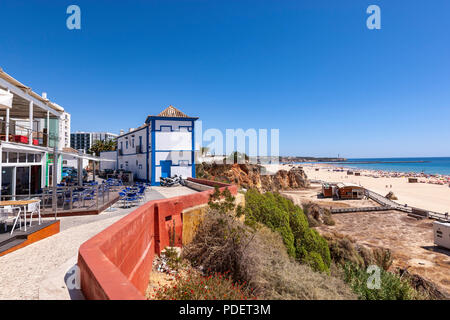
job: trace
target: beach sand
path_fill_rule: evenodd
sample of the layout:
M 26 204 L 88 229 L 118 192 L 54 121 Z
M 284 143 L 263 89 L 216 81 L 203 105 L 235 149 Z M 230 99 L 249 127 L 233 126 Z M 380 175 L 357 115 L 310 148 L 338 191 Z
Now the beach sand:
M 441 213 L 450 212 L 450 187 L 447 185 L 439 185 L 424 183 L 408 183 L 408 177 L 385 177 L 375 178 L 363 175 L 368 174 L 373 174 L 373 171 L 367 170 L 359 170 L 362 176 L 347 175 L 346 170 L 343 172 L 333 172 L 330 165 L 324 164 L 310 164 L 306 165 L 267 165 L 266 169 L 271 172 L 281 169 L 289 170 L 293 166 L 301 166 L 310 180 L 322 180 L 328 182 L 336 182 L 355 183 L 384 196 L 391 191 L 399 198 L 396 202 L 423 209 Z M 319 171 L 315 170 L 319 167 Z

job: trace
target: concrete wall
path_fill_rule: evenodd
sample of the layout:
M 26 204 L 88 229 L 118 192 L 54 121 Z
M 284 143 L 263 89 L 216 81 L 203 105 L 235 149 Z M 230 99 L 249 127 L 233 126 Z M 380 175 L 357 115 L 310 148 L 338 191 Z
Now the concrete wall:
M 79 250 L 78 265 L 80 269 L 81 285 L 84 296 L 88 299 L 101 299 L 136 300 L 145 299 L 144 295 L 147 287 L 152 266 L 154 255 L 159 253 L 170 243 L 169 232 L 175 221 L 176 235 L 176 246 L 182 246 L 183 240 L 183 225 L 184 221 L 183 212 L 187 212 L 189 222 L 192 226 L 195 222 L 189 216 L 193 211 L 185 210 L 207 204 L 209 197 L 213 190 L 209 190 L 201 192 L 173 198 L 148 202 L 81 245 Z M 206 183 L 223 188 L 227 187 L 233 194 L 237 194 L 237 187 L 193 178 L 198 183 Z M 192 239 L 192 233 L 188 236 Z
M 106 152 L 101 152 L 100 155 L 100 159 L 110 160 L 114 160 L 112 161 L 100 161 L 99 169 L 102 170 L 108 169 L 111 170 L 116 170 L 117 168 L 117 151 L 108 151 Z

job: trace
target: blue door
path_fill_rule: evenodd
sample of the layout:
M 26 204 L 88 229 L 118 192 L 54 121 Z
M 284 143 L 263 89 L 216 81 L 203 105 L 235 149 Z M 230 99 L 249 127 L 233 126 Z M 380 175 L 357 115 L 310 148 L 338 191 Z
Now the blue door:
M 166 160 L 164 161 L 160 161 L 161 169 L 161 177 L 165 178 L 167 177 L 171 177 L 171 169 L 172 161 L 170 160 Z

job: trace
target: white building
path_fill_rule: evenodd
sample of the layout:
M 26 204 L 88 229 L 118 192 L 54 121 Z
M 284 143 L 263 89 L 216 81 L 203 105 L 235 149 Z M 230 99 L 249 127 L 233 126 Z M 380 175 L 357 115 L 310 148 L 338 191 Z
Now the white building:
M 14 198 L 16 196 L 28 196 L 40 193 L 42 188 L 52 185 L 53 181 L 59 182 L 61 178 L 63 152 L 57 152 L 56 156 L 53 155 L 54 148 L 58 148 L 60 141 L 59 122 L 64 113 L 64 108 L 48 100 L 45 95 L 41 96 L 34 92 L 28 87 L 15 79 L 0 68 L 0 151 L 1 155 L 0 170 L 1 187 L 0 191 L 2 200 Z M 53 162 L 56 157 L 56 163 Z
M 103 151 L 105 152 L 100 152 L 100 164 L 99 168 L 101 171 L 106 170 L 116 170 L 117 168 L 117 163 L 116 165 L 117 159 L 117 151 Z
M 59 131 L 60 141 L 59 149 L 68 148 L 71 146 L 70 140 L 71 136 L 70 132 L 71 128 L 71 115 L 64 111 L 60 118 L 59 125 Z
M 176 175 L 185 177 L 195 177 L 195 166 L 194 123 L 198 118 L 194 117 L 190 117 L 172 106 L 170 106 L 156 116 L 148 116 L 143 126 L 120 135 L 117 139 L 117 169 L 122 170 L 132 171 L 135 179 L 151 182 L 152 185 L 158 185 L 160 181 L 160 177 L 170 177 Z
M 106 141 L 116 139 L 119 135 L 107 132 L 82 132 L 78 131 L 71 134 L 70 137 L 70 147 L 76 150 L 83 150 L 86 154 L 93 144 L 97 141 Z

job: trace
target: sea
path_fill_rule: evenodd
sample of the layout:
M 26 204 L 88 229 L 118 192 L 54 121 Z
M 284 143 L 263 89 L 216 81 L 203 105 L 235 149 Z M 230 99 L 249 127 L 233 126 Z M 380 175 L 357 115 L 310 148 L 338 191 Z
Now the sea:
M 396 172 L 413 172 L 431 174 L 450 175 L 450 157 L 430 157 L 428 158 L 359 158 L 349 159 L 344 163 L 334 164 L 338 166 L 356 169 L 378 170 Z M 353 162 L 380 162 L 378 163 L 355 163 Z M 406 162 L 417 162 L 415 163 L 404 163 Z M 328 163 L 332 164 L 334 163 L 330 162 Z

